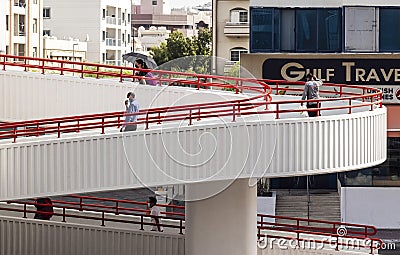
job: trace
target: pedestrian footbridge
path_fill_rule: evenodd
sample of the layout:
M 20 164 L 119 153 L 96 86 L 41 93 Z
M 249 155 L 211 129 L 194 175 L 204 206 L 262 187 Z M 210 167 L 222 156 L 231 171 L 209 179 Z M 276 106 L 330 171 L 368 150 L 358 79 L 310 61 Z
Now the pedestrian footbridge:
M 1 179 L 0 200 L 34 197 L 173 184 L 185 184 L 187 199 L 187 231 L 185 243 L 187 254 L 244 254 L 255 254 L 256 230 L 256 209 L 254 179 L 262 177 L 275 177 L 309 175 L 352 170 L 372 166 L 383 162 L 386 158 L 386 110 L 382 105 L 382 92 L 363 86 L 325 84 L 321 89 L 321 107 L 316 118 L 309 118 L 299 109 L 301 89 L 287 86 L 303 84 L 294 82 L 249 79 L 159 71 L 154 71 L 159 86 L 145 86 L 133 82 L 135 68 L 106 66 L 97 64 L 79 63 L 0 55 L 0 120 L 4 122 L 0 127 L 0 173 Z M 123 102 L 128 91 L 134 91 L 141 106 L 138 116 L 138 130 L 133 132 L 118 132 L 125 118 Z M 229 233 L 232 244 L 244 242 L 240 247 L 223 245 L 212 237 Z M 242 219 L 225 217 L 234 210 Z M 223 208 L 213 211 L 218 204 L 224 204 Z M 221 223 L 229 227 L 218 228 Z M 235 234 L 237 229 L 241 229 L 241 234 Z M 210 222 L 206 227 L 204 220 Z

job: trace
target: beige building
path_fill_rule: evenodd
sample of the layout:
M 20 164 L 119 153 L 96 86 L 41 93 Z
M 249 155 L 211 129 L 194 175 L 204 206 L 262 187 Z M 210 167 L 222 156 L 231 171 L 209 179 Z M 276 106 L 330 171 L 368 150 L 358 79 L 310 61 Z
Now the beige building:
M 249 43 L 249 1 L 247 0 L 238 1 L 232 0 L 214 0 L 212 9 L 213 13 L 213 37 L 213 56 L 223 58 L 227 60 L 227 66 L 233 65 L 235 63 L 240 60 L 240 53 L 248 53 Z
M 44 53 L 43 55 L 45 58 L 57 60 L 67 60 L 71 61 L 80 62 L 86 61 L 87 46 L 87 42 L 82 42 L 77 39 L 70 38 L 65 40 L 61 40 L 53 36 L 49 37 L 50 36 L 43 36 L 43 47 Z
M 20 56 L 41 57 L 43 49 L 42 36 L 42 4 L 43 0 L 0 0 L 0 53 Z

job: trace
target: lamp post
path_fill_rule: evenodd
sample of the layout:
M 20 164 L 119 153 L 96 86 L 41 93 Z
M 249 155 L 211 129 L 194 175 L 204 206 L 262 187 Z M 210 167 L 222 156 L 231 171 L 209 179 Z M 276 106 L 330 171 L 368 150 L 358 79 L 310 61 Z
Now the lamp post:
M 75 61 L 75 46 L 76 46 L 80 45 L 78 43 L 74 43 L 72 46 L 73 50 L 72 55 L 73 59 L 72 59 L 74 63 Z M 73 64 L 73 69 L 75 69 L 75 64 Z M 75 76 L 75 72 L 73 72 L 73 76 Z

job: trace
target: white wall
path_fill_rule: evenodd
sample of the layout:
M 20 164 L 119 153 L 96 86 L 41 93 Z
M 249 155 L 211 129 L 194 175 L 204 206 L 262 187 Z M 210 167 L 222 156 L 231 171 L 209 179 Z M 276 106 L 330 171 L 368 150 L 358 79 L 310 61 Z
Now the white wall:
M 50 221 L 34 220 L 0 216 L 0 254 L 9 255 L 19 255 L 23 254 L 38 255 L 111 255 L 109 254 L 118 255 L 134 254 L 147 255 L 184 255 L 185 240 L 183 235 L 140 231 L 119 230 L 114 228 L 87 226 L 78 224 L 58 223 Z
M 181 88 L 147 86 L 139 85 L 130 81 L 126 81 L 122 83 L 117 79 L 103 79 L 87 78 L 83 79 L 66 75 L 50 74 L 43 75 L 39 73 L 11 71 L 5 71 L 0 70 L 0 121 L 13 121 L 33 119 L 109 112 L 116 111 L 123 111 L 127 92 L 134 91 L 141 108 L 180 105 L 185 104 L 218 101 L 226 101 L 227 99 L 242 98 L 246 97 L 242 95 L 238 95 L 228 92 L 219 92 L 208 90 L 200 90 Z M 23 99 L 23 103 L 15 103 L 21 99 L 22 94 L 28 95 Z
M 396 187 L 341 187 L 341 209 L 342 221 L 352 223 L 373 225 L 378 228 L 399 229 L 400 227 L 400 188 Z
M 276 192 L 272 192 L 272 196 L 270 197 L 262 197 L 258 196 L 257 199 L 257 213 L 260 214 L 275 215 L 276 201 Z M 270 222 L 275 222 L 275 218 L 266 218 L 263 220 Z

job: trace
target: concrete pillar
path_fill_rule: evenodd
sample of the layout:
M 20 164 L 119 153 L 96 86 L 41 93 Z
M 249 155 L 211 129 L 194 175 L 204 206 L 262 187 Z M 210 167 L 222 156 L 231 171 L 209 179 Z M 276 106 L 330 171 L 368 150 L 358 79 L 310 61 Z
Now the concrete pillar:
M 257 191 L 256 186 L 249 187 L 249 179 L 241 179 L 235 181 L 229 186 L 232 181 L 228 182 L 211 182 L 196 184 L 188 184 L 186 187 L 186 206 L 185 255 L 202 255 L 206 254 L 219 255 L 227 254 L 232 255 L 257 255 Z M 208 194 L 215 189 L 215 195 L 201 200 L 203 194 Z M 222 191 L 221 187 L 228 187 Z M 195 198 L 200 200 L 193 201 Z

